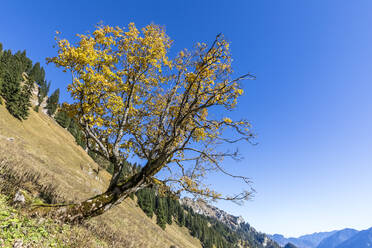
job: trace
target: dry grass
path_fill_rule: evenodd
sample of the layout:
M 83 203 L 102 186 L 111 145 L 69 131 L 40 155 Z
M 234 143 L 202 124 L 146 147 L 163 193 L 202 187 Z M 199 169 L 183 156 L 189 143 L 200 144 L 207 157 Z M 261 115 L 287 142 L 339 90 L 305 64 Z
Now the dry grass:
M 12 165 L 11 177 L 12 185 L 2 185 L 9 191 L 21 185 L 33 193 L 47 199 L 51 202 L 57 202 L 62 200 L 76 202 L 87 198 L 104 191 L 109 179 L 109 174 L 101 170 L 98 176 L 93 172 L 98 166 L 86 153 L 83 149 L 75 144 L 74 139 L 68 132 L 59 126 L 49 117 L 43 114 L 32 111 L 28 120 L 21 122 L 11 116 L 4 107 L 0 104 L 0 160 Z M 165 232 L 143 213 L 133 200 L 128 199 L 121 204 L 103 215 L 88 221 L 85 227 L 91 234 L 85 234 L 87 239 L 94 236 L 104 240 L 112 247 L 169 247 L 174 244 L 180 247 L 201 247 L 199 240 L 190 236 L 185 228 L 181 228 L 175 225 L 167 226 Z M 3 176 L 6 174 L 0 171 Z

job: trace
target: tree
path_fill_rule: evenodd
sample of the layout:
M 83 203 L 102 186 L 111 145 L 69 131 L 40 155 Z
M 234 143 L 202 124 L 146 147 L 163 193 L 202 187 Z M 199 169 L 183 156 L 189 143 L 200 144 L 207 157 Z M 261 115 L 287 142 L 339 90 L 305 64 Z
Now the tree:
M 166 210 L 166 203 L 165 203 L 163 198 L 159 197 L 156 197 L 156 216 L 157 224 L 164 230 L 166 226 L 167 220 L 167 214 L 168 214 Z
M 143 189 L 137 192 L 138 203 L 141 208 L 146 214 L 148 217 L 152 218 L 153 216 L 155 205 L 155 197 L 154 192 L 149 189 Z
M 14 116 L 19 119 L 26 119 L 29 114 L 30 100 L 32 87 L 33 85 L 31 81 L 28 76 L 28 74 L 32 67 L 32 62 L 26 55 L 26 51 L 20 52 L 19 50 L 16 54 L 12 55 L 11 50 L 6 50 L 8 51 L 3 52 L 0 58 L 0 70 L 1 86 L 1 90 L 0 95 L 5 99 L 6 103 L 6 107 L 10 113 Z
M 40 106 L 46 96 L 48 95 L 51 83 L 50 80 L 48 83 L 46 80 L 42 80 L 44 81 L 41 81 L 39 85 L 38 100 L 39 104 L 37 105 Z
M 285 248 L 298 248 L 296 246 L 291 243 L 287 243 L 284 247 Z
M 86 147 L 85 137 L 83 132 L 82 132 L 81 128 L 78 124 L 75 119 L 70 119 L 69 126 L 68 124 L 67 130 L 72 134 L 75 139 L 76 143 L 81 146 L 81 147 L 85 149 Z
M 38 103 L 39 101 L 38 107 L 39 107 L 45 97 L 48 95 L 51 83 L 46 81 L 45 78 L 45 71 L 43 67 L 41 67 L 39 62 L 36 62 L 30 71 L 30 76 L 31 80 L 37 82 L 35 83 L 39 86 L 38 99 Z
M 105 193 L 76 204 L 62 205 L 57 212 L 58 217 L 67 221 L 78 221 L 101 214 L 121 202 L 133 192 L 152 185 L 179 194 L 183 191 L 209 199 L 244 200 L 251 195 L 250 189 L 232 196 L 224 196 L 205 186 L 202 182 L 206 172 L 213 170 L 235 178 L 240 178 L 250 186 L 247 177 L 230 175 L 221 165 L 221 161 L 226 157 L 238 158 L 238 152 L 224 152 L 217 150 L 220 143 L 234 143 L 240 141 L 249 141 L 253 138 L 250 123 L 245 120 L 234 121 L 225 116 L 213 115 L 209 111 L 232 110 L 236 105 L 239 96 L 244 94 L 239 81 L 254 78 L 249 74 L 232 79 L 231 57 L 229 50 L 229 43 L 219 34 L 211 45 L 198 43 L 192 51 L 183 50 L 172 60 L 166 56 L 172 42 L 162 27 L 152 24 L 139 31 L 132 22 L 126 32 L 122 28 L 99 25 L 92 34 L 78 35 L 78 42 L 74 44 L 65 39 L 56 38 L 58 49 L 58 55 L 47 60 L 71 72 L 73 79 L 68 89 L 74 101 L 68 107 L 70 115 L 75 116 L 85 133 L 88 149 L 110 161 L 114 165 L 111 181 Z M 134 155 L 146 162 L 140 171 L 123 179 L 119 179 L 128 155 Z M 160 178 L 154 177 L 162 170 L 167 175 Z M 228 129 L 235 133 L 229 137 L 224 133 Z
M 64 128 L 69 128 L 71 121 L 71 119 L 65 110 L 61 109 L 59 109 L 55 116 L 55 119 L 59 125 L 60 125 Z
M 176 208 L 178 209 L 178 223 L 180 227 L 181 225 L 181 227 L 185 225 L 185 218 L 184 209 L 181 207 Z
M 39 62 L 35 63 L 30 72 L 30 78 L 32 78 L 40 87 L 45 81 L 45 70 L 41 67 Z
M 60 92 L 59 88 L 57 89 L 56 89 L 48 99 L 46 108 L 48 109 L 48 113 L 51 117 L 56 111 L 58 106 L 59 100 L 59 96 Z

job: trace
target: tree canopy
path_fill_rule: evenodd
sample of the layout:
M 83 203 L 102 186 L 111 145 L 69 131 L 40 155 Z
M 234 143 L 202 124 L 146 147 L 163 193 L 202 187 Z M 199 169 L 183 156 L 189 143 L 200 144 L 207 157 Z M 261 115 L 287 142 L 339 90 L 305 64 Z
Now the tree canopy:
M 250 141 L 253 137 L 250 123 L 245 119 L 233 120 L 227 116 L 220 116 L 212 111 L 233 110 L 243 92 L 239 81 L 254 78 L 250 73 L 233 79 L 229 44 L 222 35 L 218 35 L 212 44 L 197 43 L 192 50 L 183 49 L 173 59 L 167 58 L 172 42 L 161 26 L 151 24 L 139 30 L 131 22 L 126 29 L 102 25 L 98 25 L 93 33 L 77 34 L 78 40 L 74 45 L 65 39 L 56 38 L 58 49 L 58 55 L 47 59 L 72 74 L 72 82 L 68 87 L 74 102 L 64 106 L 71 115 L 75 117 L 85 133 L 88 149 L 109 160 L 114 166 L 114 172 L 107 193 L 115 195 L 110 203 L 119 202 L 129 194 L 149 185 L 155 185 L 178 194 L 184 191 L 206 198 L 236 200 L 246 199 L 252 191 L 248 190 L 232 196 L 223 196 L 203 184 L 203 179 L 208 171 L 218 171 L 230 176 L 241 179 L 248 184 L 248 178 L 241 176 L 235 176 L 226 171 L 220 164 L 225 157 L 238 158 L 238 152 L 222 152 L 217 149 L 223 143 L 235 143 L 241 141 Z M 144 167 L 123 180 L 119 176 L 129 156 L 135 156 L 145 161 Z M 163 169 L 162 178 L 155 178 L 156 174 Z M 229 128 L 234 133 L 224 134 Z
M 20 120 L 28 118 L 29 112 L 31 92 L 33 87 L 33 82 L 28 76 L 30 71 L 32 67 L 32 62 L 26 55 L 25 51 L 21 52 L 19 51 L 14 54 L 9 50 L 0 51 L 0 96 L 3 97 L 6 102 L 6 107 L 11 114 Z

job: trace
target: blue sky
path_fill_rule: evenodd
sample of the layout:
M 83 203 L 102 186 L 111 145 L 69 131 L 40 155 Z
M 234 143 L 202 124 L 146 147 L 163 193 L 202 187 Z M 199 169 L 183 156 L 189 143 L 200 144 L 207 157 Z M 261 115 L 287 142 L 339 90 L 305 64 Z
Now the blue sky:
M 372 45 L 372 2 L 368 0 L 353 1 L 339 0 L 322 0 L 300 1 L 296 0 L 176 1 L 6 1 L 1 2 L 0 29 L 0 40 L 6 49 L 26 50 L 29 57 L 44 64 L 47 79 L 52 80 L 52 88 L 61 88 L 63 100 L 69 100 L 65 88 L 71 78 L 52 65 L 45 66 L 45 58 L 56 54 L 53 37 L 56 30 L 62 31 L 62 36 L 71 40 L 75 34 L 92 30 L 95 24 L 102 20 L 105 24 L 126 26 L 130 21 L 141 27 L 152 22 L 165 26 L 168 34 L 174 41 L 171 53 L 186 47 L 190 49 L 195 42 L 210 42 L 220 31 L 230 40 L 236 75 L 251 72 L 257 76 L 257 80 L 245 82 L 245 94 L 240 100 L 238 109 L 229 116 L 236 118 L 246 118 L 252 121 L 260 145 L 241 144 L 239 148 L 245 159 L 239 163 L 226 161 L 224 165 L 234 173 L 249 176 L 257 192 L 254 198 L 243 206 L 222 202 L 217 203 L 218 206 L 236 215 L 241 215 L 260 231 L 295 236 L 302 234 L 350 227 L 358 229 L 365 229 L 372 226 L 372 158 L 371 154 L 372 142 Z M 233 180 L 212 176 L 209 181 L 218 189 L 227 193 L 240 190 L 243 185 Z

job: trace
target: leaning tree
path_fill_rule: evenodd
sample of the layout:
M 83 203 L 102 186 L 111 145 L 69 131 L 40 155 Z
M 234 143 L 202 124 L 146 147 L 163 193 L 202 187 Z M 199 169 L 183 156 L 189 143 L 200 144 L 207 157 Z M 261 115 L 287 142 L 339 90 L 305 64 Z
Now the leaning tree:
M 229 196 L 219 194 L 202 182 L 208 172 L 215 171 L 249 182 L 246 177 L 230 174 L 220 164 L 225 157 L 237 158 L 238 152 L 224 152 L 217 148 L 223 143 L 234 143 L 240 141 L 249 141 L 253 138 L 248 120 L 234 121 L 226 116 L 221 116 L 222 110 L 231 110 L 236 106 L 238 98 L 243 92 L 239 81 L 254 78 L 249 74 L 232 79 L 231 57 L 229 51 L 229 43 L 219 34 L 211 45 L 199 43 L 190 51 L 185 49 L 178 53 L 174 59 L 167 58 L 167 54 L 172 42 L 162 27 L 152 24 L 139 30 L 131 22 L 126 29 L 101 25 L 92 33 L 78 35 L 78 41 L 72 45 L 68 40 L 56 38 L 58 49 L 57 56 L 46 59 L 72 74 L 72 83 L 67 87 L 74 101 L 66 107 L 69 113 L 76 118 L 85 134 L 87 148 L 112 163 L 114 168 L 112 176 L 106 192 L 79 203 L 59 206 L 56 212 L 61 219 L 73 222 L 99 215 L 121 202 L 132 193 L 142 188 L 154 185 L 177 194 L 185 191 L 208 199 L 244 200 L 250 196 L 251 189 Z M 145 162 L 142 168 L 123 178 L 121 172 L 129 156 L 134 156 Z

